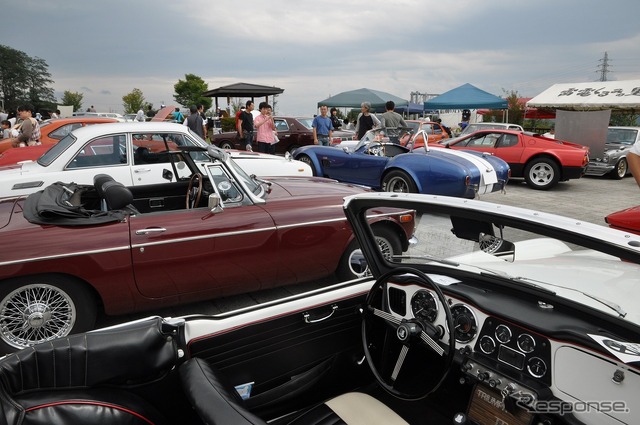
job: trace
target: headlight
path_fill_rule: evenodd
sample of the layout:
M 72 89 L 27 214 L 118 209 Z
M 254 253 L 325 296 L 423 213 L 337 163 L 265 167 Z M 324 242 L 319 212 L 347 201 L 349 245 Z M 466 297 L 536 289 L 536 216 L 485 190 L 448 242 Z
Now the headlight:
M 609 156 L 608 154 L 604 154 L 603 158 L 603 162 L 604 162 L 608 163 L 609 161 Z

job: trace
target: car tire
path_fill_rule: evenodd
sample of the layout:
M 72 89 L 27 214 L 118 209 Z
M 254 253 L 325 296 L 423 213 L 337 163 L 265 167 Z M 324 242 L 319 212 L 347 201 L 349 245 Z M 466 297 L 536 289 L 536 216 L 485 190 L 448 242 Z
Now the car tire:
M 609 173 L 610 177 L 616 180 L 618 180 L 622 179 L 626 176 L 628 169 L 628 164 L 626 158 L 621 158 L 616 164 L 614 169 Z
M 353 238 L 341 258 L 336 273 L 337 278 L 341 281 L 350 280 L 370 275 L 369 269 L 366 265 L 364 258 L 357 240 Z M 379 227 L 373 227 L 373 231 L 379 246 L 385 255 L 385 256 L 398 255 L 402 254 L 402 244 L 398 235 L 392 230 L 386 227 Z
M 53 275 L 41 275 L 41 276 L 17 278 L 3 282 L 0 288 L 0 349 L 4 352 L 10 352 L 21 348 L 68 335 L 74 333 L 83 332 L 93 328 L 96 320 L 96 301 L 91 292 L 81 282 Z
M 530 160 L 525 167 L 524 174 L 525 180 L 530 187 L 537 190 L 548 190 L 557 184 L 560 178 L 560 170 L 558 165 L 553 159 L 541 157 Z
M 389 192 L 412 193 L 417 193 L 418 189 L 414 181 L 409 174 L 403 171 L 399 170 L 393 170 L 384 176 L 383 180 L 381 185 L 382 191 Z
M 235 149 L 234 143 L 233 142 L 228 140 L 225 140 L 219 143 L 219 147 L 222 149 L 228 150 L 229 149 Z
M 317 176 L 318 174 L 313 162 L 309 156 L 304 154 L 300 154 L 296 159 L 310 166 L 312 173 L 313 176 Z

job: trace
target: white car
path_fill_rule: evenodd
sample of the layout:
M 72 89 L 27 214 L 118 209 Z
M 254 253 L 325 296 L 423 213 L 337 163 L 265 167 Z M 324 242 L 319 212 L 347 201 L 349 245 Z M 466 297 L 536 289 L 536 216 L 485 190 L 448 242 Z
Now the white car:
M 81 184 L 92 184 L 95 174 L 106 173 L 126 186 L 133 186 L 163 183 L 189 177 L 190 171 L 181 163 L 174 165 L 163 151 L 182 149 L 189 146 L 208 147 L 209 145 L 184 125 L 164 122 L 126 122 L 83 127 L 72 132 L 35 161 L 24 161 L 14 165 L 0 167 L 0 179 L 3 183 L 0 189 L 0 197 L 23 195 L 37 191 L 57 181 L 74 182 Z M 312 176 L 312 171 L 308 165 L 288 158 L 260 153 L 240 152 L 231 152 L 232 158 L 245 172 L 259 176 Z M 189 153 L 202 166 L 211 160 L 204 151 Z

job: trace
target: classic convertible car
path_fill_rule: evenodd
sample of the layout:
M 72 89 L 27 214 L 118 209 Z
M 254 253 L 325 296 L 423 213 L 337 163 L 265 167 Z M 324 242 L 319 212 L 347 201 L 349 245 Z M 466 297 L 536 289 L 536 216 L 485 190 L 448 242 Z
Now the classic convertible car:
M 149 318 L 93 332 L 71 336 L 21 350 L 0 360 L 0 415 L 8 424 L 78 424 L 267 424 L 477 424 L 634 425 L 640 423 L 640 303 L 640 236 L 545 213 L 472 200 L 413 194 L 365 193 L 347 197 L 343 206 L 373 275 L 216 316 L 195 315 L 171 319 Z M 402 255 L 386 256 L 379 250 L 369 216 L 382 208 L 416 211 L 418 243 Z
M 335 273 L 341 280 L 365 274 L 365 269 L 352 269 L 351 262 L 360 258 L 357 243 L 341 209 L 343 197 L 367 190 L 315 177 L 282 177 L 263 180 L 248 175 L 221 149 L 209 145 L 208 154 L 213 162 L 196 164 L 191 157 L 204 154 L 204 148 L 197 147 L 171 152 L 148 153 L 147 159 L 166 164 L 163 172 L 189 176 L 164 183 L 126 187 L 106 174 L 95 175 L 93 185 L 55 183 L 27 197 L 0 198 L 0 239 L 11 242 L 11 249 L 3 249 L 0 255 L 0 342 L 18 348 L 93 327 L 98 309 L 110 315 L 121 314 L 330 277 Z M 389 255 L 398 255 L 407 249 L 415 226 L 412 212 L 381 210 L 369 218 L 374 221 L 380 245 Z
M 506 161 L 511 168 L 511 177 L 523 177 L 530 188 L 541 190 L 546 190 L 555 186 L 558 182 L 580 178 L 584 173 L 589 160 L 589 151 L 588 147 L 565 141 L 550 139 L 534 133 L 511 130 L 489 129 L 477 131 L 469 135 L 448 140 L 432 145 L 455 149 L 472 150 L 494 155 Z
M 190 171 L 181 166 L 172 168 L 167 155 L 156 155 L 162 151 L 174 150 L 196 146 L 205 148 L 209 145 L 184 125 L 162 122 L 130 122 L 126 123 L 103 124 L 85 127 L 75 130 L 34 160 L 0 167 L 0 197 L 29 194 L 57 181 L 72 181 L 83 184 L 92 184 L 94 174 L 107 173 L 119 182 L 127 186 L 151 185 L 166 182 L 174 182 L 190 176 Z M 248 173 L 260 176 L 287 175 L 312 175 L 308 165 L 282 157 L 258 153 L 236 152 L 230 155 Z M 205 152 L 197 151 L 192 154 L 202 170 L 211 160 Z M 34 149 L 43 147 L 37 146 L 19 149 Z
M 510 174 L 508 163 L 494 156 L 481 154 L 474 152 L 457 152 L 440 149 L 430 149 L 427 145 L 417 149 L 412 147 L 417 138 L 429 138 L 423 130 L 417 131 L 405 147 L 392 142 L 384 129 L 375 129 L 367 132 L 361 140 L 356 142 L 344 142 L 335 147 L 319 146 L 305 146 L 293 151 L 294 158 L 310 165 L 314 175 L 332 178 L 343 182 L 362 185 L 389 192 L 434 194 L 470 198 L 483 194 L 504 190 Z

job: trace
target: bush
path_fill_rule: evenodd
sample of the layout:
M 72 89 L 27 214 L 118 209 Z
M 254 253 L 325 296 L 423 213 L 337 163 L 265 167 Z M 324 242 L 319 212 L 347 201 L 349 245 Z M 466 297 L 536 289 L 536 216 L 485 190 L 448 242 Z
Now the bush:
M 222 131 L 225 132 L 236 131 L 235 126 L 235 117 L 225 117 L 221 118 L 221 123 Z

